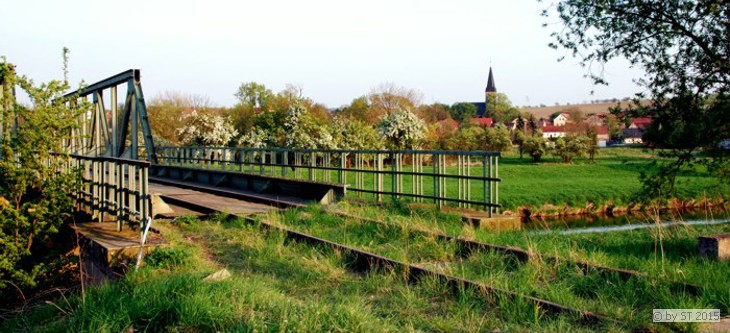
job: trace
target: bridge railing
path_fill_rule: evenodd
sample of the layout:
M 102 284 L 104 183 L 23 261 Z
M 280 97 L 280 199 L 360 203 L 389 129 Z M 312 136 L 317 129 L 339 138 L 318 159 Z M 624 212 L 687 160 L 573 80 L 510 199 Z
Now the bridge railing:
M 499 152 L 409 150 L 346 150 L 218 147 L 186 147 L 166 146 L 156 148 L 158 163 L 165 165 L 244 172 L 280 177 L 346 184 L 348 190 L 357 196 L 382 201 L 386 198 L 419 202 L 432 202 L 440 207 L 447 205 L 488 210 L 490 214 L 499 210 Z
M 108 157 L 91 157 L 82 155 L 70 154 L 68 159 L 61 164 L 59 172 L 78 172 L 78 177 L 76 185 L 71 194 L 76 200 L 78 210 L 87 212 L 95 219 L 99 221 L 116 221 L 118 231 L 122 230 L 123 225 L 137 226 L 144 237 L 150 226 L 152 219 L 151 193 L 149 193 L 148 180 L 150 163 L 145 161 Z M 54 155 L 50 158 L 58 158 L 63 155 Z

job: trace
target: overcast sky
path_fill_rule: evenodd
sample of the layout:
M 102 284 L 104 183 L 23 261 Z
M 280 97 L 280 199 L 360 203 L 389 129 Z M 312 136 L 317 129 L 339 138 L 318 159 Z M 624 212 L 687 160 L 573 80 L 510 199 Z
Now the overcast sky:
M 507 95 L 515 105 L 578 103 L 588 100 L 630 96 L 638 90 L 631 79 L 642 73 L 636 69 L 630 70 L 625 62 L 610 63 L 605 71 L 610 87 L 593 87 L 575 58 L 556 62 L 566 52 L 549 49 L 550 32 L 561 28 L 556 19 L 547 20 L 548 28 L 540 26 L 546 21 L 539 13 L 548 5 L 532 0 L 374 0 L 353 2 L 340 0 L 194 1 L 136 1 L 57 1 L 20 0 L 4 1 L 0 30 L 0 54 L 18 66 L 18 72 L 40 81 L 62 78 L 61 51 L 65 45 L 71 49 L 70 78 L 74 85 L 82 80 L 91 83 L 131 68 L 141 68 L 144 92 L 148 99 L 166 90 L 205 95 L 217 106 L 231 106 L 236 102 L 233 94 L 242 82 L 256 81 L 277 92 L 290 83 L 301 86 L 304 95 L 330 107 L 338 107 L 386 82 L 421 91 L 426 103 L 439 102 L 482 101 L 490 62 L 493 67 L 497 89 Z

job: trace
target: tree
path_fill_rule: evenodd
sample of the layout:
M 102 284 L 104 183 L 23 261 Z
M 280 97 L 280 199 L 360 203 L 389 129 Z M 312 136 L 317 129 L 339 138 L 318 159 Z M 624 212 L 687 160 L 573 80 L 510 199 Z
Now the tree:
M 429 124 L 435 123 L 440 121 L 452 119 L 448 105 L 437 103 L 433 103 L 435 104 L 423 105 L 417 108 L 417 113 L 419 117 Z
M 366 96 L 361 96 L 356 98 L 347 106 L 342 107 L 335 111 L 335 114 L 341 119 L 348 119 L 357 120 L 366 123 L 371 124 L 375 124 L 378 118 L 377 116 L 370 115 L 370 105 Z
M 530 113 L 528 117 L 527 125 L 529 126 L 530 132 L 534 133 L 534 132 L 538 130 L 537 121 L 534 115 L 535 114 Z
M 547 147 L 544 139 L 540 131 L 536 131 L 535 134 L 526 138 L 523 147 L 524 151 L 529 154 L 534 162 L 539 162 L 544 154 L 546 153 Z
M 270 138 L 267 132 L 259 128 L 253 127 L 249 131 L 242 135 L 238 141 L 238 146 L 249 148 L 264 148 L 269 146 L 269 142 Z
M 197 112 L 185 117 L 185 125 L 177 131 L 179 141 L 184 145 L 197 146 L 225 146 L 231 143 L 232 139 L 238 135 L 237 130 L 232 125 L 228 119 L 222 116 L 209 114 L 205 112 Z
M 370 107 L 370 115 L 377 117 L 374 119 L 379 119 L 385 115 L 388 115 L 398 110 L 415 110 L 420 106 L 422 98 L 421 93 L 415 90 L 397 86 L 391 83 L 385 83 L 372 90 L 368 96 L 368 100 Z
M 335 122 L 336 127 L 341 129 L 342 141 L 342 149 L 371 150 L 376 150 L 384 148 L 379 133 L 371 126 L 361 121 L 355 120 L 349 120 L 345 121 L 339 120 Z
M 334 127 L 324 124 L 317 123 L 307 108 L 298 103 L 294 103 L 285 114 L 285 120 L 283 125 L 283 129 L 286 134 L 284 146 L 290 148 L 319 149 L 335 149 L 339 148 L 339 140 L 341 136 L 334 132 Z
M 388 141 L 388 145 L 394 149 L 412 149 L 418 147 L 424 138 L 425 126 L 424 122 L 407 109 L 396 109 L 388 115 L 382 118 L 377 127 L 378 132 Z
M 0 157 L 0 298 L 7 300 L 2 291 L 11 283 L 21 288 L 35 286 L 43 275 L 49 273 L 55 268 L 52 263 L 62 257 L 57 248 L 48 247 L 47 243 L 71 214 L 74 200 L 67 194 L 75 185 L 76 174 L 71 172 L 61 173 L 61 166 L 68 161 L 68 155 L 63 154 L 62 139 L 67 139 L 79 116 L 89 110 L 89 103 L 82 102 L 70 107 L 63 103 L 53 102 L 60 100 L 69 86 L 67 82 L 53 81 L 38 86 L 25 76 L 16 76 L 14 67 L 3 59 L 0 62 L 0 84 L 2 94 L 0 98 L 0 140 L 1 146 Z M 30 98 L 30 106 L 22 106 L 16 102 L 12 89 L 18 85 Z M 64 71 L 67 58 L 68 49 L 64 49 Z M 62 154 L 52 157 L 51 152 Z
M 272 91 L 266 88 L 265 85 L 254 82 L 249 82 L 245 83 L 242 83 L 234 94 L 238 99 L 240 104 L 251 108 L 268 109 L 268 103 L 273 96 Z
M 483 131 L 479 137 L 479 149 L 487 151 L 496 151 L 503 152 L 508 151 L 512 148 L 512 144 L 509 132 L 504 125 L 499 124 L 492 128 L 484 128 Z
M 185 125 L 184 115 L 186 111 L 198 110 L 202 112 L 212 106 L 208 98 L 201 95 L 187 94 L 175 91 L 166 91 L 157 95 L 150 100 L 148 104 L 148 113 L 152 130 L 156 137 L 164 140 L 172 144 L 177 144 L 179 143 L 176 131 Z
M 476 126 L 468 126 L 466 127 L 461 127 L 457 133 L 453 136 L 447 140 L 447 149 L 451 150 L 464 151 L 476 150 L 479 149 L 478 143 L 480 135 L 485 131 L 480 127 Z
M 661 164 L 656 173 L 645 173 L 642 178 L 647 195 L 670 194 L 674 189 L 674 180 L 678 172 L 689 166 L 695 161 L 706 164 L 719 175 L 730 175 L 725 151 L 718 149 L 720 141 L 730 138 L 730 28 L 730 3 L 723 1 L 702 1 L 618 0 L 596 1 L 562 0 L 553 8 L 565 27 L 553 33 L 554 41 L 550 46 L 554 48 L 564 48 L 580 59 L 581 63 L 589 68 L 588 74 L 596 84 L 607 84 L 602 73 L 603 64 L 614 58 L 623 57 L 633 66 L 642 68 L 646 73 L 637 82 L 650 94 L 651 104 L 643 108 L 638 102 L 645 94 L 638 93 L 631 111 L 639 110 L 654 119 L 645 136 L 654 147 L 671 148 L 660 152 L 662 156 L 671 158 L 669 162 Z M 713 159 L 695 159 L 697 150 L 705 150 Z M 550 10 L 544 10 L 543 15 L 551 15 Z
M 493 117 L 496 121 L 503 122 L 508 122 L 519 116 L 519 110 L 513 106 L 510 100 L 505 94 L 501 93 L 495 93 L 487 95 L 487 112 L 489 113 L 489 117 Z
M 519 131 L 515 131 L 513 137 L 513 141 L 512 139 L 513 144 L 518 146 L 519 153 L 520 155 L 520 159 L 523 159 L 524 145 L 526 139 L 525 135 L 523 132 L 518 130 Z
M 452 118 L 458 121 L 462 124 L 468 123 L 473 118 L 477 116 L 477 108 L 474 104 L 466 102 L 460 102 L 452 105 L 450 112 Z
M 437 150 L 442 149 L 449 149 L 449 140 L 456 134 L 459 129 L 458 123 L 449 117 L 450 118 L 431 124 L 427 125 L 427 131 L 426 140 L 427 142 L 426 147 Z
M 558 138 L 555 142 L 555 146 L 553 150 L 553 154 L 560 157 L 564 163 L 572 163 L 572 160 L 576 157 L 584 157 L 595 143 L 592 139 L 584 135 L 569 135 L 567 136 Z

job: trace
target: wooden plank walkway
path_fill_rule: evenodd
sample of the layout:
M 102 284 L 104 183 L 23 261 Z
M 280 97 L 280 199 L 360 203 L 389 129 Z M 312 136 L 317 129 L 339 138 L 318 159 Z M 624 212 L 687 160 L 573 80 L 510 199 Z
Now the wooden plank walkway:
M 117 222 L 83 222 L 71 227 L 83 236 L 91 240 L 110 252 L 132 248 L 139 249 L 140 243 L 140 235 L 139 230 L 132 230 L 126 225 L 123 226 L 122 231 L 117 231 Z M 150 232 L 146 241 L 145 247 L 150 247 L 166 243 L 160 235 Z

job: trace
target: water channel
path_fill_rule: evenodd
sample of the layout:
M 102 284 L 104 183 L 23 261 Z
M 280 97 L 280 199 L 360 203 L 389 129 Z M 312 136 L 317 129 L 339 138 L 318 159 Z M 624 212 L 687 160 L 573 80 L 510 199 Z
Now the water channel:
M 730 212 L 725 210 L 713 210 L 711 211 L 688 211 L 680 213 L 661 213 L 656 215 L 638 212 L 616 216 L 597 215 L 583 216 L 571 216 L 547 219 L 531 219 L 523 220 L 522 229 L 533 235 L 556 234 L 599 233 L 649 228 L 677 226 L 682 225 L 688 226 L 711 225 L 730 223 Z

